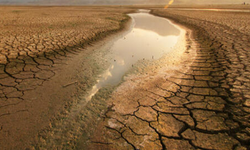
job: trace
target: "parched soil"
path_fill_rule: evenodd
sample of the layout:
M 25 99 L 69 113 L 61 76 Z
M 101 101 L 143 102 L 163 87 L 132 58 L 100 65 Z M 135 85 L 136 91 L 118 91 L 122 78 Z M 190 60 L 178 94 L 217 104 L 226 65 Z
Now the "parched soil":
M 195 96 L 192 100 L 198 101 L 190 104 L 188 108 L 192 110 L 191 116 L 195 122 L 194 128 L 188 128 L 183 132 L 183 138 L 188 140 L 195 146 L 207 149 L 250 149 L 250 124 L 249 120 L 250 114 L 250 96 L 250 85 L 249 70 L 250 42 L 249 13 L 239 12 L 219 12 L 197 11 L 179 11 L 165 12 L 162 10 L 154 10 L 154 14 L 170 18 L 179 23 L 186 25 L 195 31 L 194 33 L 201 46 L 197 53 L 197 57 L 188 73 L 187 73 L 191 78 L 185 80 L 184 84 L 179 84 L 179 88 L 188 87 L 189 94 L 195 94 Z M 220 103 L 216 98 L 219 98 L 223 100 L 223 106 L 218 110 L 215 106 L 211 105 L 212 101 Z M 196 138 L 184 137 L 184 132 L 194 134 Z M 202 139 L 206 135 L 216 141 L 211 141 L 208 139 Z M 211 96 L 215 96 L 210 100 L 205 100 Z M 192 84 L 193 83 L 200 82 L 198 85 Z M 223 141 L 220 141 L 222 137 L 223 134 Z M 197 100 L 198 97 L 203 99 Z M 188 82 L 187 87 L 185 82 Z M 189 95 L 187 98 L 193 95 Z M 228 138 L 228 143 L 226 142 Z
M 246 150 L 250 149 L 250 60 L 250 32 L 249 27 L 250 21 L 250 17 L 249 13 L 237 12 L 225 12 L 174 10 L 155 9 L 150 13 L 160 16 L 168 18 L 177 23 L 185 26 L 193 31 L 191 38 L 187 40 L 194 40 L 198 45 L 187 45 L 186 55 L 192 54 L 194 46 L 196 49 L 196 54 L 195 59 L 190 55 L 191 60 L 182 62 L 181 66 L 189 65 L 188 70 L 174 69 L 170 72 L 166 72 L 166 76 L 162 77 L 157 80 L 153 77 L 149 78 L 143 82 L 139 81 L 135 78 L 127 81 L 127 85 L 122 86 L 113 94 L 108 111 L 104 114 L 104 118 L 97 131 L 91 139 L 91 143 L 88 149 L 164 149 L 172 150 L 179 149 L 201 149 Z
M 103 8 L 87 7 L 3 7 L 2 5 L 0 20 L 1 20 L 0 29 L 0 63 L 5 64 L 14 59 L 22 58 L 25 56 L 33 56 L 50 52 L 54 52 L 57 50 L 63 50 L 73 46 L 84 44 L 92 40 L 102 33 L 109 31 L 120 29 L 120 22 L 126 19 L 123 13 L 128 12 L 128 9 Z
M 90 86 L 90 77 L 96 75 L 96 71 L 92 66 L 91 62 L 87 60 L 92 51 L 85 48 L 93 43 L 93 42 L 103 38 L 110 34 L 121 30 L 129 18 L 124 14 L 131 11 L 131 9 L 108 7 L 109 8 L 101 7 L 21 7 L 1 6 L 0 9 L 0 104 L 0 144 L 1 149 L 24 149 L 29 146 L 40 131 L 49 125 L 54 116 L 62 110 L 68 107 L 73 98 L 72 97 L 80 86 L 84 90 Z M 76 75 L 82 73 L 86 80 L 82 81 L 77 81 Z M 79 68 L 83 71 L 79 73 Z
M 96 74 L 87 58 L 92 52 L 84 48 L 94 41 L 121 29 L 123 23 L 128 19 L 124 14 L 131 9 L 94 7 L 1 7 L 0 12 L 0 105 L 0 144 L 2 149 L 24 149 L 33 144 L 35 136 L 43 148 L 57 149 L 54 142 L 63 148 L 72 147 L 79 149 L 179 149 L 225 149 L 245 150 L 250 149 L 250 95 L 249 91 L 250 81 L 249 55 L 250 39 L 249 27 L 250 13 L 236 12 L 193 11 L 154 9 L 152 14 L 168 18 L 192 30 L 192 34 L 187 33 L 187 49 L 183 55 L 185 59 L 180 58 L 181 62 L 169 66 L 170 70 L 163 72 L 163 76 L 154 76 L 150 74 L 145 78 L 130 78 L 116 90 L 109 101 L 110 105 L 105 112 L 101 114 L 102 120 L 86 143 L 84 138 L 77 137 L 78 141 L 66 141 L 74 138 L 71 133 L 71 129 L 65 131 L 66 140 L 62 145 L 56 140 L 65 138 L 51 130 L 50 135 L 56 137 L 52 143 L 48 136 L 41 134 L 43 129 L 56 127 L 57 122 L 53 120 L 53 116 L 65 108 L 70 107 L 70 101 L 79 87 L 85 89 L 89 86 L 90 77 Z M 87 72 L 90 74 L 82 77 L 86 80 L 79 81 L 76 76 Z M 97 102 L 89 106 L 95 108 L 102 97 L 97 97 Z M 82 132 L 81 129 L 71 127 L 77 132 Z M 79 72 L 80 67 L 86 72 Z M 81 118 L 75 118 L 81 123 Z

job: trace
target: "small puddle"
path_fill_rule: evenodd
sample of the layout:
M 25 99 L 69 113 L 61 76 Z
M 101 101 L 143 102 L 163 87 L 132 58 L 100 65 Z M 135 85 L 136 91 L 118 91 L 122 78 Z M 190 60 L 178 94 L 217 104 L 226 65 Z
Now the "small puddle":
M 133 26 L 131 31 L 126 35 L 120 39 L 114 42 L 110 49 L 111 55 L 110 65 L 108 69 L 101 75 L 97 82 L 92 88 L 89 94 L 86 98 L 86 101 L 89 101 L 102 87 L 116 85 L 122 81 L 122 77 L 125 75 L 128 70 L 132 68 L 134 64 L 135 64 L 140 60 L 154 60 L 158 59 L 164 55 L 171 51 L 176 44 L 178 40 L 180 34 L 180 30 L 174 26 L 171 22 L 166 19 L 154 16 L 142 10 L 141 13 L 129 14 L 133 21 Z

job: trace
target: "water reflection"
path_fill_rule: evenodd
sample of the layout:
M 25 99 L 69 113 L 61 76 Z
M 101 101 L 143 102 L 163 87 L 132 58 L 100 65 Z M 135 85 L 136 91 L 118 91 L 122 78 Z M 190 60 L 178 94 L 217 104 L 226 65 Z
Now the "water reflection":
M 138 13 L 136 14 L 130 14 L 134 22 L 134 26 L 130 33 L 129 33 L 124 37 L 116 41 L 110 49 L 112 53 L 111 55 L 110 66 L 99 78 L 96 85 L 92 87 L 92 89 L 86 99 L 88 101 L 97 93 L 100 88 L 110 85 L 115 85 L 119 83 L 126 72 L 139 60 L 153 60 L 158 59 L 167 53 L 171 51 L 174 46 L 177 42 L 180 31 L 172 24 L 167 20 L 162 18 L 151 15 L 147 13 Z
M 134 28 L 144 29 L 145 30 L 152 31 L 160 35 L 161 36 L 166 36 L 173 35 L 178 36 L 180 33 L 180 29 L 179 31 L 176 27 L 169 23 L 165 23 L 168 22 L 166 19 L 153 16 L 146 13 L 139 13 L 137 14 L 133 14 L 134 17 L 136 17 L 136 23 Z

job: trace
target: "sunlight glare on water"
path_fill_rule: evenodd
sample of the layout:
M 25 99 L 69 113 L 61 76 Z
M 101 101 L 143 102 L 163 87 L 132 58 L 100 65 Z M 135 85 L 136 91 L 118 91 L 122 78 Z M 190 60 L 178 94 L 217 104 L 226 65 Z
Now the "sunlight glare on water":
M 133 26 L 132 30 L 128 34 L 116 41 L 110 49 L 111 53 L 110 67 L 103 73 L 97 81 L 97 84 L 92 87 L 92 89 L 86 99 L 88 101 L 97 93 L 100 88 L 110 85 L 116 85 L 121 82 L 122 78 L 127 71 L 136 63 L 140 60 L 155 60 L 161 58 L 165 54 L 171 51 L 177 42 L 178 38 L 180 34 L 180 30 L 178 29 L 171 23 L 166 19 L 154 16 L 147 13 L 137 13 L 133 14 L 128 15 L 133 19 Z

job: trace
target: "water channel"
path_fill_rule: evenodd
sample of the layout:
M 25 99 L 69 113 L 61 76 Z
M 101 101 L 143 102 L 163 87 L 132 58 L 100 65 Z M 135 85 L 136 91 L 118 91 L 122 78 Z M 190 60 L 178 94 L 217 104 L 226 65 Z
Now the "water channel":
M 110 65 L 108 69 L 103 73 L 97 81 L 97 84 L 94 85 L 85 100 L 88 101 L 97 93 L 99 89 L 108 85 L 116 85 L 121 82 L 122 78 L 127 71 L 135 64 L 140 60 L 153 60 L 158 59 L 164 55 L 170 52 L 176 44 L 180 34 L 180 30 L 174 26 L 171 22 L 166 19 L 159 17 L 154 16 L 144 12 L 140 13 L 130 14 L 129 15 L 133 20 L 133 27 L 131 31 L 126 35 L 120 39 L 114 42 L 113 46 L 110 47 L 111 56 Z
M 57 147 L 59 148 L 72 148 L 69 143 L 75 143 L 74 140 L 77 140 L 76 145 L 83 147 L 91 134 L 91 130 L 95 130 L 95 127 L 100 117 L 101 112 L 106 108 L 106 100 L 101 91 L 107 87 L 117 87 L 121 82 L 125 82 L 123 78 L 133 67 L 141 63 L 152 62 L 158 61 L 164 57 L 164 59 L 172 59 L 167 55 L 177 49 L 176 48 L 177 45 L 183 49 L 185 49 L 185 44 L 179 44 L 180 39 L 185 38 L 185 34 L 181 28 L 173 24 L 168 20 L 163 18 L 154 16 L 142 9 L 139 13 L 129 14 L 132 19 L 132 22 L 130 30 L 114 41 L 109 41 L 108 46 L 103 45 L 100 50 L 106 53 L 105 58 L 109 64 L 97 78 L 95 83 L 86 94 L 80 97 L 77 103 L 72 104 L 70 110 L 58 120 L 54 123 L 54 127 L 46 134 L 47 138 L 45 143 L 42 147 L 49 149 Z M 163 64 L 166 62 L 160 62 Z M 103 65 L 98 67 L 104 67 Z M 112 91 L 108 92 L 112 94 Z

